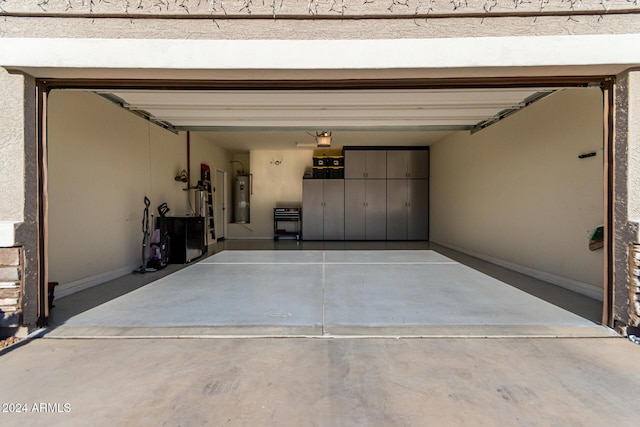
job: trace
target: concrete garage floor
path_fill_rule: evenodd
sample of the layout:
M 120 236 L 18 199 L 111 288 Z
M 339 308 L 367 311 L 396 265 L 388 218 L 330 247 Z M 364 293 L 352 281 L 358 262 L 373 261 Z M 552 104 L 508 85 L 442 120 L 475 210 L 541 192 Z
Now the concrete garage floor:
M 0 413 L 0 424 L 39 426 L 325 426 L 329 427 L 352 426 L 638 426 L 637 401 L 640 394 L 640 347 L 622 338 L 432 339 L 295 338 L 281 339 L 256 338 L 226 339 L 39 339 L 1 356 L 2 382 L 0 402 L 26 402 L 30 413 Z M 57 403 L 62 410 L 51 413 L 33 413 L 33 403 Z
M 56 327 L 47 337 L 92 337 L 215 336 L 222 335 L 299 336 L 356 335 L 391 336 L 612 336 L 611 331 L 589 320 L 527 293 L 432 250 L 315 250 L 293 251 L 265 250 L 225 250 L 184 269 L 69 318 L 59 318 L 54 308 Z M 65 306 L 67 298 L 63 298 L 57 304 Z
M 316 252 L 234 254 L 226 251 L 180 271 L 163 270 L 164 279 L 142 286 L 150 277 L 132 276 L 58 300 L 54 316 L 61 325 L 44 336 L 58 339 L 36 339 L 1 353 L 2 383 L 0 401 L 20 403 L 27 413 L 0 412 L 0 425 L 67 426 L 93 425 L 268 426 L 618 426 L 637 425 L 637 398 L 640 394 L 640 347 L 597 326 L 598 302 L 451 252 L 412 254 L 388 253 L 382 263 L 366 264 L 378 260 L 381 253 L 328 253 L 327 247 L 315 247 Z M 188 331 L 196 318 L 230 322 L 215 309 L 236 309 L 235 323 L 312 331 L 309 337 L 268 338 L 256 336 L 209 338 L 190 336 L 132 338 L 127 334 L 154 330 L 147 315 L 138 315 L 130 304 L 142 304 L 140 312 L 166 314 L 158 321 L 183 324 L 173 332 Z M 432 331 L 449 321 L 452 330 L 465 330 L 473 318 L 494 332 L 527 328 L 539 334 L 506 337 L 482 332 L 451 338 L 444 329 L 429 338 L 352 336 L 362 328 L 383 332 L 381 326 L 412 330 L 417 327 Z M 471 289 L 456 291 L 456 297 L 470 304 L 465 312 L 441 307 L 447 280 L 456 278 Z M 201 301 L 202 293 L 189 285 L 196 283 L 218 297 L 232 298 L 234 286 L 227 288 L 220 276 L 251 283 L 231 302 Z M 96 333 L 102 320 L 112 325 L 110 338 L 65 338 L 80 332 Z M 478 310 L 487 302 L 468 293 L 473 289 L 496 295 L 494 310 Z M 428 293 L 418 291 L 416 277 L 433 279 Z M 548 327 L 565 330 L 554 338 L 544 338 L 539 335 Z M 312 280 L 294 280 L 279 267 L 285 267 Z M 275 289 L 293 293 L 277 298 L 262 291 Z M 168 293 L 170 304 L 152 295 L 148 290 Z M 317 308 L 320 288 L 326 296 L 324 310 Z M 436 309 L 437 316 L 415 311 L 415 307 Z M 390 293 L 381 282 L 386 277 L 395 291 Z M 302 310 L 288 304 L 294 301 L 307 304 Z M 202 332 L 223 329 L 227 326 L 207 326 Z M 278 278 L 281 288 L 264 288 Z M 250 263 L 251 275 L 238 261 Z M 121 310 L 109 316 L 105 308 Z M 502 313 L 493 313 L 506 306 L 512 308 Z M 47 412 L 34 412 L 44 404 Z M 262 264 L 270 259 L 281 264 Z M 321 312 L 325 320 L 317 324 Z

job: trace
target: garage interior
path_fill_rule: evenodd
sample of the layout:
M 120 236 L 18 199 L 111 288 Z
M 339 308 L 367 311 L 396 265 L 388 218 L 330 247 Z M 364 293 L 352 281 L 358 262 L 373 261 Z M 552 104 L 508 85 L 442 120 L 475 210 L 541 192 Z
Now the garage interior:
M 602 311 L 605 260 L 602 249 L 590 250 L 589 243 L 596 229 L 604 224 L 603 101 L 600 87 L 545 87 L 452 89 L 282 90 L 52 90 L 47 100 L 48 280 L 58 282 L 56 305 L 52 312 L 53 336 L 137 335 L 153 333 L 162 334 L 362 335 L 373 334 L 606 335 L 598 325 Z M 399 241 L 379 237 L 372 241 L 305 239 L 274 242 L 274 207 L 303 207 L 303 177 L 313 171 L 314 154 L 341 156 L 344 147 L 360 150 L 392 150 L 428 147 L 428 239 Z M 214 197 L 214 237 L 208 229 L 206 253 L 190 265 L 171 264 L 163 271 L 131 276 L 141 263 L 143 198 L 148 196 L 152 215 L 161 203 L 167 203 L 172 217 L 193 215 L 197 207 L 196 188 L 202 164 L 210 166 Z M 236 175 L 251 174 L 250 220 L 236 223 L 233 213 L 233 185 Z M 331 148 L 317 148 L 316 132 L 331 131 Z M 177 180 L 185 171 L 188 181 Z

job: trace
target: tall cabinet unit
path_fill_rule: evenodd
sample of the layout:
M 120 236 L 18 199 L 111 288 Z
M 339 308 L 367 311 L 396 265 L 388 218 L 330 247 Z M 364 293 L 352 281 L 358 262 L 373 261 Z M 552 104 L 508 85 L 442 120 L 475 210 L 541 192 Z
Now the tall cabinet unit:
M 387 187 L 387 240 L 428 240 L 428 180 L 424 179 L 396 179 L 386 181 Z
M 345 182 L 345 240 L 386 240 L 386 180 L 382 179 L 347 179 Z
M 428 240 L 429 225 L 428 220 L 429 205 L 428 201 L 429 149 L 421 149 L 366 148 L 354 147 L 344 149 L 344 179 L 303 179 L 302 238 L 306 240 Z
M 427 150 L 396 150 L 387 152 L 387 218 L 387 240 L 428 240 L 429 222 L 428 224 L 429 207 L 428 203 L 429 197 L 428 189 L 429 159 Z
M 303 217 L 302 221 L 303 235 L 303 240 L 344 240 L 345 224 L 345 191 L 344 180 L 340 179 L 303 179 L 303 206 L 302 213 Z

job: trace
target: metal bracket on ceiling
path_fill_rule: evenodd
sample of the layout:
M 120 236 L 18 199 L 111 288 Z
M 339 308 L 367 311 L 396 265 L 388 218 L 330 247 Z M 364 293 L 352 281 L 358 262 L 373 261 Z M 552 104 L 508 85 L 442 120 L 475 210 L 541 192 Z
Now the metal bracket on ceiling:
M 106 99 L 124 109 L 156 125 L 177 135 L 179 132 L 172 124 L 157 119 L 152 115 L 146 111 L 137 109 L 130 105 L 120 98 L 114 95 L 109 93 L 99 92 L 93 92 Z
M 519 104 L 511 108 L 502 111 L 495 116 L 479 123 L 471 129 L 470 133 L 473 134 L 482 130 L 496 123 L 538 101 L 558 91 L 558 89 L 551 89 L 543 91 L 537 92 L 527 98 Z

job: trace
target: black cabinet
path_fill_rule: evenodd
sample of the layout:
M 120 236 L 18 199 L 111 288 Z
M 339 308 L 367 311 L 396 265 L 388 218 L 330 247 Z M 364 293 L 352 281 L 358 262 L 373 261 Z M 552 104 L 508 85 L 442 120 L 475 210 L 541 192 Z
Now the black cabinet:
M 199 216 L 190 216 L 178 217 L 175 216 L 171 217 L 166 217 L 166 222 L 169 239 L 169 263 L 176 264 L 183 264 L 188 263 L 200 257 L 206 252 L 205 239 L 205 225 L 204 218 Z

